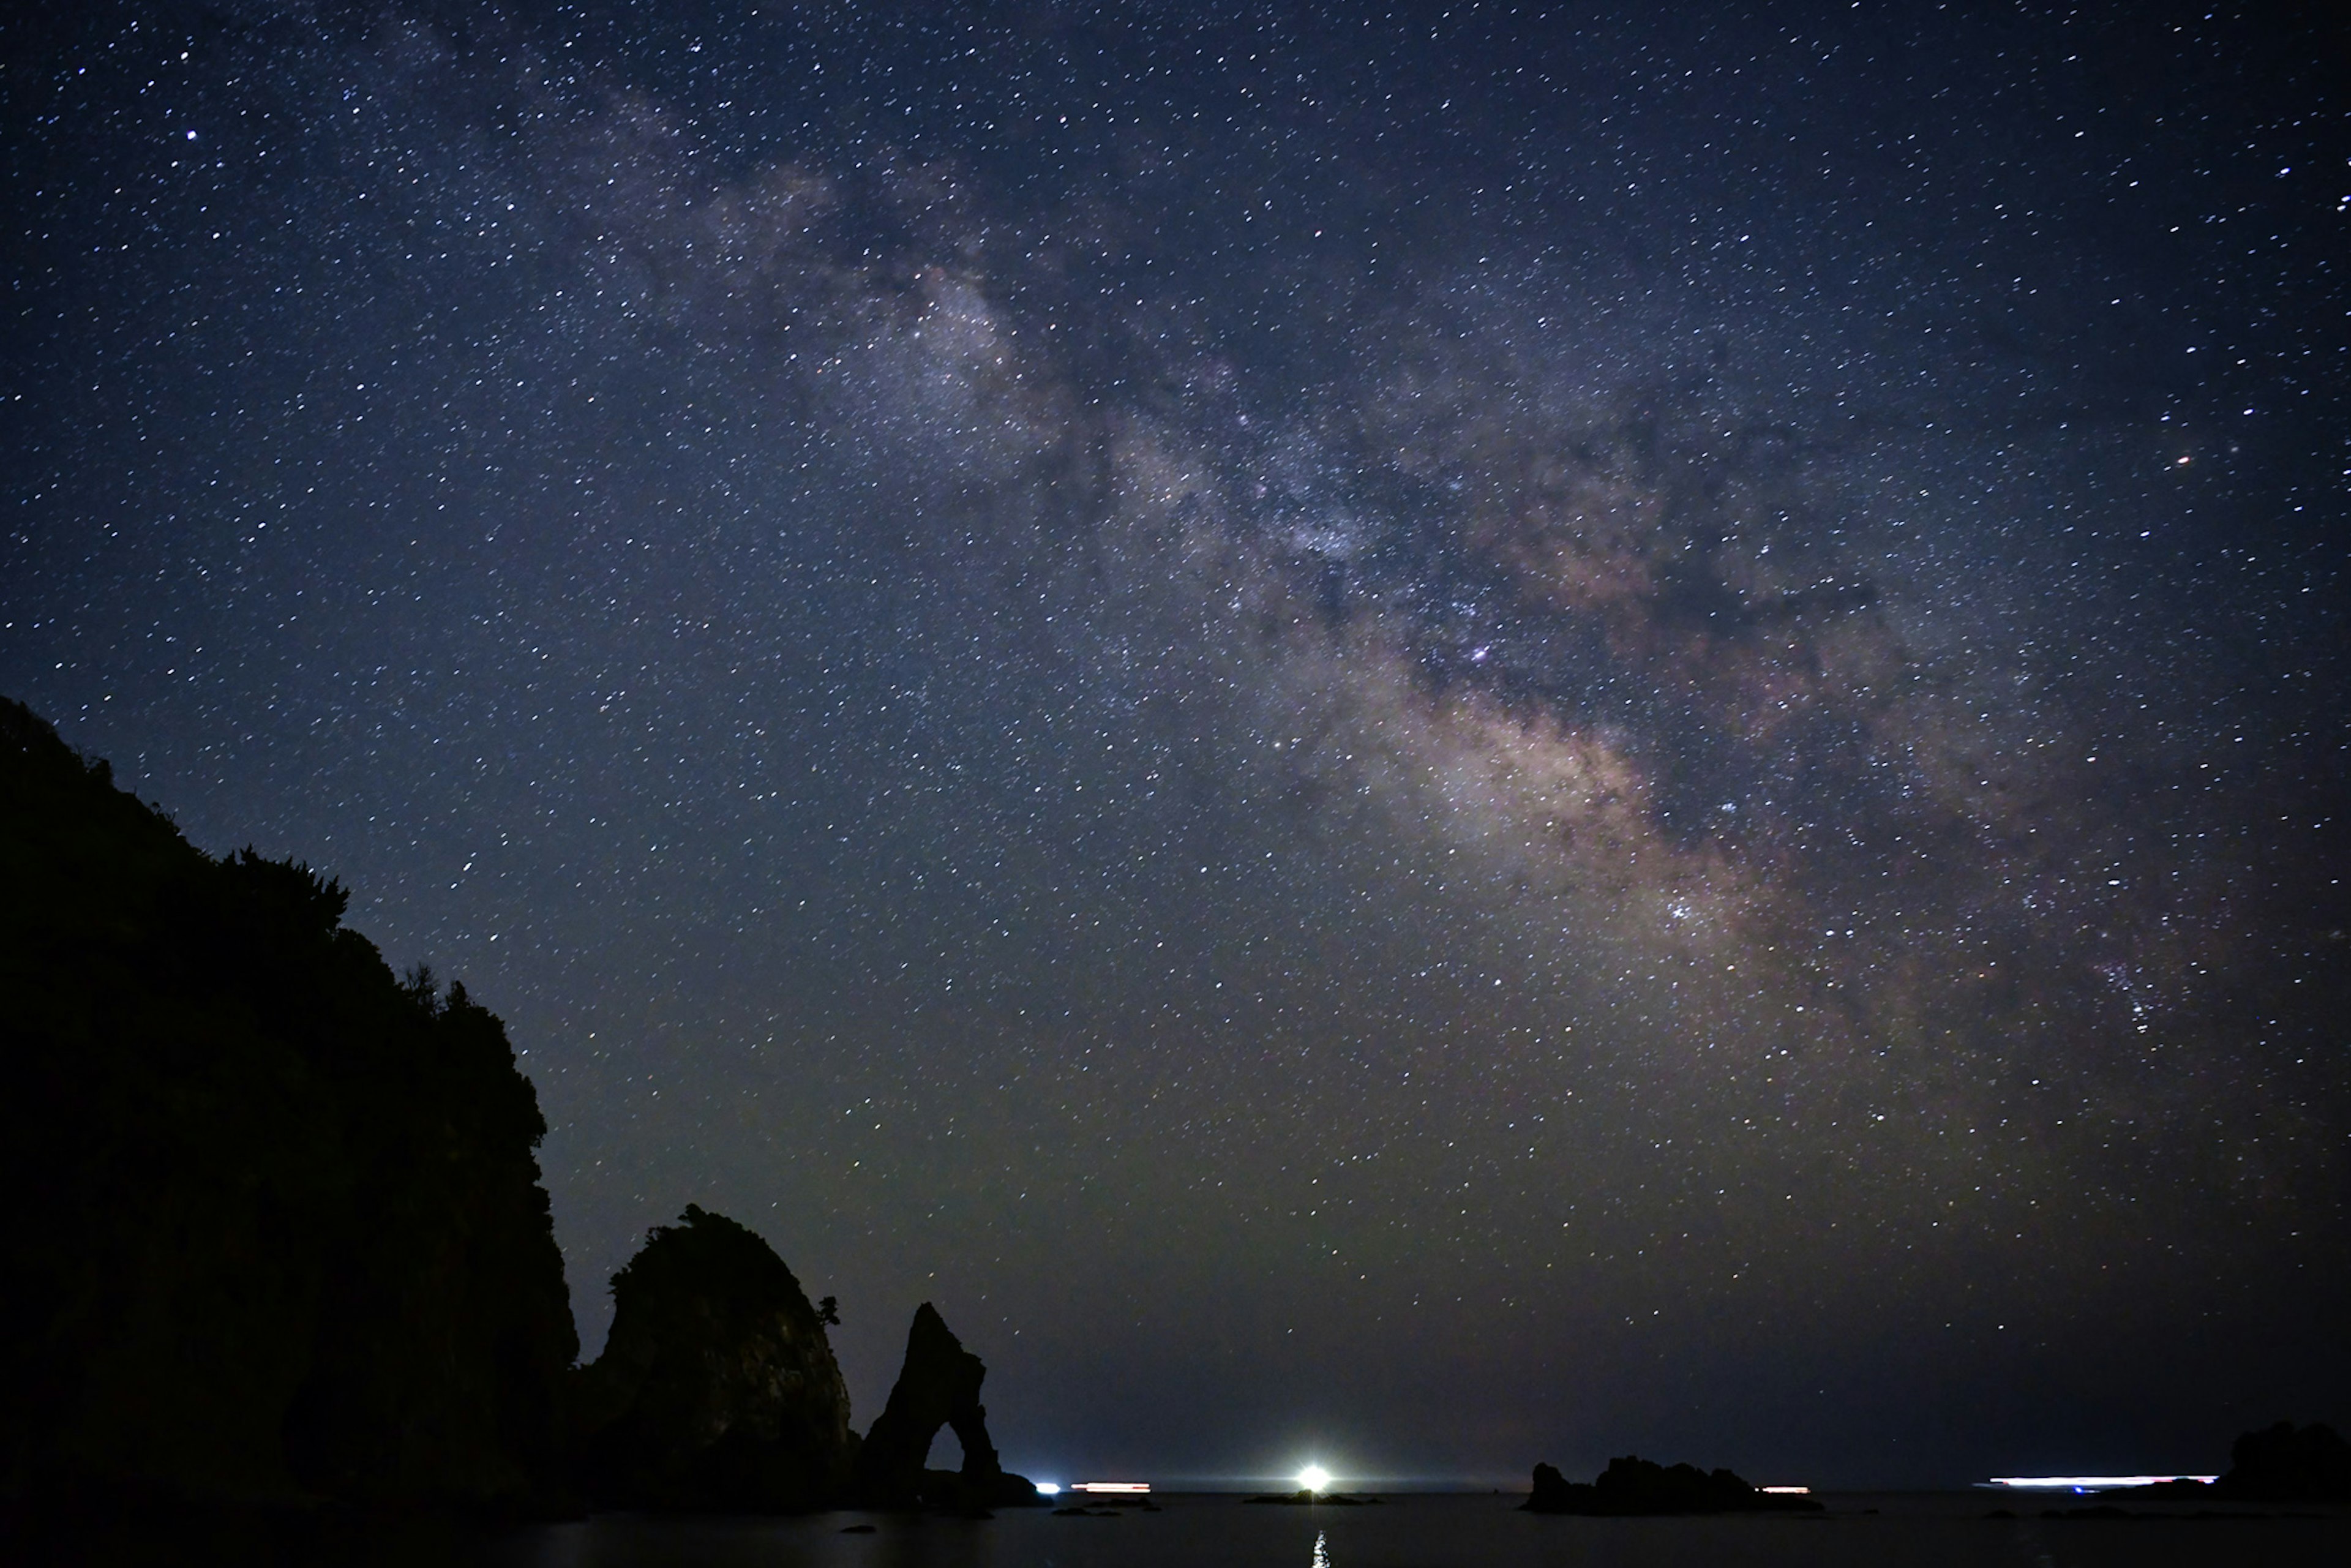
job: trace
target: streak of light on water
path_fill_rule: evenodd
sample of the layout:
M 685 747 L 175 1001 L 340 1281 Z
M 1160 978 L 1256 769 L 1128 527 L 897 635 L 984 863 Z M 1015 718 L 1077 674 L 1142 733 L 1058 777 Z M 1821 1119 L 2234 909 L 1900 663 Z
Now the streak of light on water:
M 2176 1480 L 2193 1480 L 2209 1484 L 2217 1479 L 2217 1475 L 2151 1474 L 2122 1476 L 2057 1476 L 1991 1478 L 1984 1485 L 2012 1490 L 2087 1492 L 2144 1486 Z
M 2129 1499 L 2127 1508 L 2021 1493 L 1827 1494 L 1823 1513 L 1649 1518 L 1552 1517 L 1521 1511 L 1522 1494 L 1386 1494 L 1376 1502 L 1252 1507 L 1240 1495 L 1153 1492 L 1158 1507 L 1002 1510 L 994 1519 L 841 1511 L 800 1517 L 692 1518 L 620 1514 L 484 1533 L 445 1522 L 283 1517 L 214 1521 L 85 1521 L 47 1558 L 118 1568 L 235 1563 L 241 1568 L 333 1564 L 338 1568 L 2281 1568 L 2351 1563 L 2351 1508 L 2201 1508 L 2196 1503 Z M 0 1562 L 43 1560 L 20 1551 L 0 1535 Z

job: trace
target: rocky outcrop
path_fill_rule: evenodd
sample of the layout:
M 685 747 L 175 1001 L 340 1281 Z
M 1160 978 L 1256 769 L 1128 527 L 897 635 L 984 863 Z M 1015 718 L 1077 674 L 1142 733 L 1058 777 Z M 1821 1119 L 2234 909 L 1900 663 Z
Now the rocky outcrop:
M 2232 1446 L 2231 1469 L 2212 1489 L 2219 1494 L 2235 1500 L 2279 1501 L 2351 1501 L 2351 1444 L 2326 1424 L 2314 1424 L 2299 1428 L 2283 1420 L 2268 1428 L 2241 1435 Z
M 890 1505 L 978 1509 L 1036 1501 L 1033 1486 L 1001 1470 L 977 1398 L 985 1369 L 925 1306 L 868 1467 L 855 1469 L 847 1394 L 817 1310 L 766 1242 L 735 1223 L 691 1207 L 614 1278 L 615 1323 L 603 1356 L 583 1370 L 535 1150 L 546 1127 L 498 1018 L 420 968 L 402 979 L 343 918 L 348 894 L 306 866 L 244 853 L 214 860 L 19 704 L 0 699 L 0 1187 L 22 1199 L 0 1233 L 0 1511 L 68 1507 L 337 1503 L 507 1515 L 576 1511 L 580 1491 L 605 1506 L 796 1511 L 857 1495 Z M 924 1460 L 940 1425 L 953 1426 L 967 1450 L 960 1474 L 927 1471 Z
M 1537 1464 L 1526 1511 L 1547 1513 L 1618 1516 L 1753 1511 L 1818 1511 L 1823 1505 L 1808 1497 L 1760 1492 L 1726 1468 L 1706 1472 L 1686 1463 L 1666 1467 L 1630 1455 L 1613 1458 L 1605 1471 L 1591 1484 L 1569 1482 L 1554 1466 Z
M 1533 1467 L 1531 1494 L 1521 1510 L 1544 1513 L 1563 1513 L 1580 1511 L 1575 1506 L 1579 1491 L 1588 1494 L 1590 1488 L 1578 1488 L 1566 1480 L 1562 1471 L 1547 1462 L 1540 1462 Z
M 2172 1499 L 2281 1502 L 2351 1502 L 2351 1443 L 2325 1423 L 2300 1427 L 2283 1420 L 2267 1428 L 2241 1434 L 2231 1447 L 2231 1469 L 2210 1484 L 2187 1478 L 2129 1490 L 2137 1494 Z
M 367 939 L 341 925 L 347 894 L 305 866 L 244 853 L 212 859 L 17 703 L 0 702 L 0 1182 L 21 1199 L 0 1235 L 0 1502 L 114 1504 L 126 1496 L 194 1503 L 327 1498 L 371 1506 L 535 1511 L 564 1506 L 561 1391 L 578 1344 L 534 1150 L 545 1125 L 496 1017 L 419 971 L 402 982 Z
M 850 1497 L 861 1506 L 898 1509 L 927 1507 L 974 1510 L 1034 1504 L 1041 1501 L 1029 1480 L 1003 1471 L 985 1425 L 985 1409 L 977 1398 L 986 1370 L 981 1359 L 964 1348 L 930 1302 L 918 1307 L 910 1330 L 905 1359 L 884 1409 L 870 1428 L 858 1453 Z M 959 1473 L 926 1469 L 928 1452 L 942 1426 L 952 1428 L 962 1447 L 965 1459 Z
M 592 1502 L 606 1507 L 768 1511 L 807 1511 L 831 1500 L 847 1478 L 853 1448 L 846 1389 L 819 1315 L 793 1274 L 763 1239 L 736 1222 L 689 1205 L 678 1226 L 659 1228 L 611 1282 L 616 1312 L 605 1351 L 580 1377 L 582 1474 Z

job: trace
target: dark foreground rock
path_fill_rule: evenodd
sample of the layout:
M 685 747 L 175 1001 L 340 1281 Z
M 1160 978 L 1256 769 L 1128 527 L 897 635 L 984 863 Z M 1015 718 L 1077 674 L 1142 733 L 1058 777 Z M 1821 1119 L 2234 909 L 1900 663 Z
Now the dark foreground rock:
M 0 1095 L 0 1186 L 20 1198 L 0 1237 L 0 1503 L 222 1505 L 327 1499 L 376 1507 L 533 1512 L 565 1507 L 562 1392 L 578 1344 L 534 1150 L 545 1125 L 496 1017 L 420 971 L 402 981 L 365 937 L 341 925 L 348 894 L 305 866 L 246 853 L 213 860 L 18 704 L 0 699 L 0 1038 L 6 1040 L 7 1092 Z
M 615 1278 L 616 1323 L 604 1357 L 583 1372 L 535 1152 L 546 1126 L 497 1018 L 422 969 L 398 977 L 366 937 L 343 926 L 345 890 L 300 863 L 204 853 L 21 705 L 0 701 L 0 1186 L 21 1199 L 0 1234 L 0 1521 L 156 1519 L 298 1531 L 315 1520 L 576 1514 L 583 1479 L 599 1502 L 618 1506 L 791 1510 L 861 1499 L 972 1511 L 1040 1501 L 1029 1482 L 1002 1472 L 977 1399 L 984 1370 L 925 1305 L 867 1467 L 856 1469 L 846 1394 L 817 1313 L 780 1259 L 742 1227 L 692 1208 Z M 967 1450 L 960 1474 L 924 1468 L 937 1427 L 953 1425 Z
M 1629 1455 L 1612 1459 L 1606 1470 L 1592 1484 L 1569 1482 L 1554 1466 L 1537 1464 L 1526 1511 L 1544 1513 L 1619 1516 L 1750 1511 L 1819 1512 L 1823 1505 L 1809 1497 L 1760 1492 L 1726 1468 L 1706 1472 L 1686 1463 L 1667 1467 Z
M 929 1302 L 918 1307 L 911 1326 L 904 1363 L 882 1415 L 873 1422 L 858 1451 L 848 1498 L 853 1505 L 893 1509 L 935 1508 L 976 1512 L 997 1507 L 1041 1505 L 1043 1500 L 1029 1479 L 1003 1471 L 985 1425 L 985 1409 L 977 1398 L 986 1370 L 979 1357 L 965 1349 Z M 964 1461 L 959 1473 L 925 1469 L 929 1451 L 941 1427 L 952 1428 L 963 1448 Z
M 2351 1443 L 2325 1423 L 2298 1427 L 2283 1420 L 2263 1430 L 2241 1435 L 2231 1448 L 2232 1468 L 2213 1485 L 2218 1495 L 2233 1500 L 2273 1501 L 2351 1501 Z
M 2231 1448 L 2231 1469 L 2210 1484 L 2186 1479 L 2127 1490 L 2132 1496 L 2161 1499 L 2280 1502 L 2351 1502 L 2351 1443 L 2325 1423 L 2300 1427 L 2283 1420 L 2267 1428 L 2240 1435 Z
M 818 1313 L 793 1274 L 761 1238 L 734 1221 L 689 1205 L 677 1227 L 656 1228 L 644 1246 L 611 1281 L 616 1314 L 604 1354 L 580 1375 L 580 1460 L 589 1497 L 601 1507 L 794 1512 L 829 1502 L 848 1478 L 852 1445 L 848 1395 Z

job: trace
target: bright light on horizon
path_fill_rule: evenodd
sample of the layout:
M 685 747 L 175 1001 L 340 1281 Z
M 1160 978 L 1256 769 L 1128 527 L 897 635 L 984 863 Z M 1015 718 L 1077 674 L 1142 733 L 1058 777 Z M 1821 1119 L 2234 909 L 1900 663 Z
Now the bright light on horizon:
M 1332 1479 L 1330 1472 L 1319 1465 L 1311 1464 L 1300 1471 L 1295 1479 L 1303 1490 L 1319 1493 L 1329 1486 Z
M 1050 1497 L 1058 1495 L 1062 1488 L 1057 1483 L 1048 1481 L 1035 1482 L 1035 1490 L 1041 1495 Z
M 2213 1475 L 2161 1474 L 2158 1475 L 2016 1477 L 1990 1479 L 1988 1485 L 2018 1490 L 2090 1491 L 2149 1485 L 2176 1480 L 2193 1480 L 2209 1484 L 2219 1478 Z

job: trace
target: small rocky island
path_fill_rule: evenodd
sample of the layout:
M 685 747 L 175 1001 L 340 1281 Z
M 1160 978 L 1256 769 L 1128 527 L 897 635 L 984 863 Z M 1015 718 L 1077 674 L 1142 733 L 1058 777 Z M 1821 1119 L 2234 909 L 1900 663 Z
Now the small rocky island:
M 1685 1462 L 1665 1466 L 1630 1455 L 1613 1458 L 1606 1469 L 1592 1483 L 1569 1482 L 1557 1468 L 1544 1462 L 1534 1466 L 1531 1491 L 1522 1510 L 1539 1513 L 1617 1516 L 1758 1512 L 1818 1512 L 1823 1505 L 1808 1496 L 1761 1492 L 1726 1468 L 1705 1472 Z

